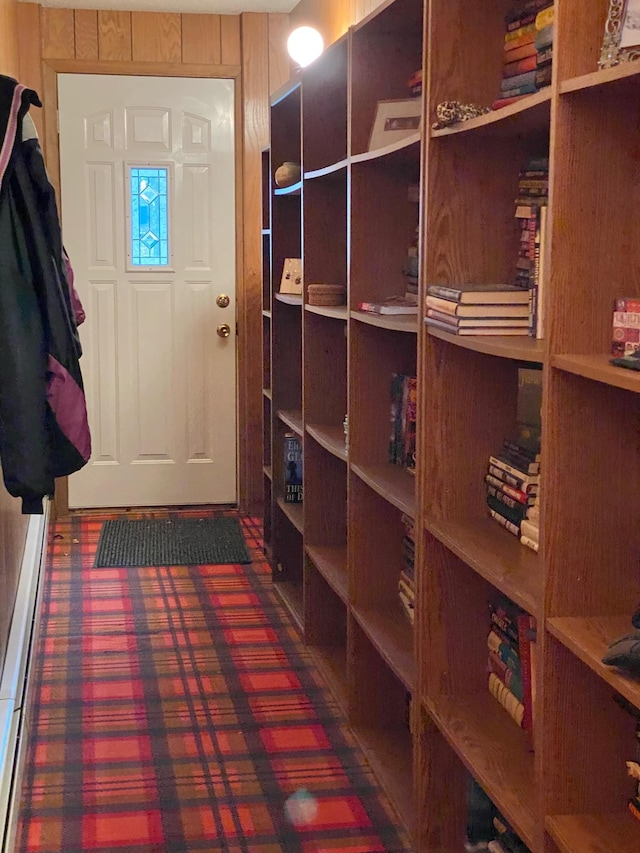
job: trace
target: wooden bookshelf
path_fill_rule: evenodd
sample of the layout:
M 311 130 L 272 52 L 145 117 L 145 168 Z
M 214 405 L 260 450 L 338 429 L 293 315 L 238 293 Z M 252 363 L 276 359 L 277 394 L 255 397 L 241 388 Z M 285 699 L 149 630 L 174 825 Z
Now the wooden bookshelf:
M 274 581 L 295 612 L 304 636 L 420 853 L 463 850 L 468 774 L 475 776 L 533 853 L 614 853 L 640 850 L 640 827 L 625 810 L 634 787 L 624 763 L 635 754 L 634 721 L 612 698 L 618 693 L 640 710 L 640 678 L 603 665 L 602 656 L 611 641 L 631 631 L 630 618 L 639 599 L 640 504 L 636 496 L 639 471 L 640 374 L 609 365 L 613 298 L 640 295 L 640 242 L 637 238 L 640 62 L 597 69 L 609 0 L 556 0 L 553 85 L 503 108 L 450 128 L 431 130 L 439 102 L 492 104 L 501 87 L 505 16 L 515 1 L 429 0 L 428 13 L 418 0 L 386 0 L 271 99 L 271 144 L 264 160 L 263 273 L 264 396 L 264 476 Z M 550 184 L 542 295 L 546 323 L 545 338 L 456 336 L 424 326 L 425 286 L 514 281 L 520 236 L 513 216 L 520 169 L 533 156 L 549 156 Z M 488 458 L 517 427 L 519 375 L 523 368 L 535 368 L 543 374 L 540 548 L 534 554 L 487 515 L 485 480 Z M 534 749 L 487 689 L 488 605 L 500 592 L 537 618 Z M 418 437 L 415 476 L 389 462 L 390 379 L 394 373 L 418 377 Z M 378 101 L 406 98 L 406 81 L 420 65 L 424 71 L 422 131 L 371 152 L 368 143 Z M 420 309 L 416 317 L 367 315 L 357 305 L 403 293 L 407 245 L 420 224 Z M 293 429 L 304 444 L 304 504 L 284 505 L 282 436 Z M 417 598 L 413 626 L 403 612 L 397 591 L 407 517 L 414 520 Z M 286 257 L 303 258 L 305 294 L 292 305 L 277 297 L 282 265 Z M 328 308 L 309 306 L 306 288 L 316 281 L 347 287 L 347 305 Z M 285 191 L 273 187 L 273 170 L 286 159 L 301 163 L 303 180 Z M 420 205 L 408 201 L 407 187 L 420 183 Z M 412 732 L 406 722 L 407 694 L 413 696 Z M 348 415 L 348 450 L 342 430 Z

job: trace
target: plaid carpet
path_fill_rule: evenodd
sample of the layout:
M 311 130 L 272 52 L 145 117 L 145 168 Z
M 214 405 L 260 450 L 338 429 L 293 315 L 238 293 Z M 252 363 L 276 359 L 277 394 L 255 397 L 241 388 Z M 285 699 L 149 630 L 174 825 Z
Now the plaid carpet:
M 403 852 L 410 849 L 339 711 L 271 587 L 269 570 L 262 556 L 258 520 L 241 519 L 254 564 L 110 569 L 92 567 L 102 522 L 112 516 L 98 515 L 61 520 L 52 530 L 43 604 L 41 636 L 36 656 L 29 743 L 17 850 L 23 853 L 76 853 L 96 850 L 135 853 L 181 853 L 185 851 L 241 851 L 245 853 Z

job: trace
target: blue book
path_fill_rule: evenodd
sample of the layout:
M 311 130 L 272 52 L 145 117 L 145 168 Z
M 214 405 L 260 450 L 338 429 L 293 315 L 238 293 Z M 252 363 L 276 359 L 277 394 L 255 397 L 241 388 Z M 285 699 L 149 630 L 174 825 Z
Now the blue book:
M 535 84 L 535 69 L 524 73 L 503 79 L 501 83 L 502 92 L 531 84 Z

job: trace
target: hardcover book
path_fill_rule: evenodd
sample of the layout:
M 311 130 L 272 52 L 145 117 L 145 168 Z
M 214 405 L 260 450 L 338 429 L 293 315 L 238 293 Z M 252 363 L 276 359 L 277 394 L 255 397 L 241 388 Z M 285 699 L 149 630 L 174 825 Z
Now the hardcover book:
M 528 293 L 513 285 L 505 284 L 470 284 L 461 286 L 433 285 L 428 286 L 428 295 L 463 304 L 482 305 L 493 304 L 528 305 Z
M 284 499 L 286 503 L 301 503 L 303 499 L 303 474 L 302 449 L 300 439 L 293 433 L 286 433 L 284 443 Z

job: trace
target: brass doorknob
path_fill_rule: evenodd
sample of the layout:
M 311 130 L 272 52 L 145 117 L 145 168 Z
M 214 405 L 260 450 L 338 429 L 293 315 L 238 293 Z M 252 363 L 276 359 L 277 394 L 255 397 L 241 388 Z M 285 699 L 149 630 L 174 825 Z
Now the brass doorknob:
M 217 330 L 217 334 L 222 338 L 226 338 L 230 336 L 231 330 L 229 324 L 224 324 L 218 325 Z
M 230 299 L 228 295 L 222 293 L 217 296 L 216 301 L 218 307 L 225 308 L 230 304 Z

